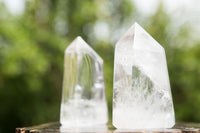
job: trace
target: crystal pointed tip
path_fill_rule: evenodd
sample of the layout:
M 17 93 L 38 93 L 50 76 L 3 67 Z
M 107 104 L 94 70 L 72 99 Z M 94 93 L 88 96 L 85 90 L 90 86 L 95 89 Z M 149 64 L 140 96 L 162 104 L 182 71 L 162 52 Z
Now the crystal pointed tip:
M 133 25 L 140 25 L 136 22 L 135 21 Z
M 80 41 L 84 41 L 81 36 L 78 36 L 74 39 Z
M 65 50 L 65 52 L 67 52 L 73 49 L 77 49 L 77 45 L 79 45 L 82 44 L 80 45 L 85 44 L 83 45 L 88 44 L 81 38 L 83 37 L 77 36 L 69 45 Z
M 135 28 L 140 28 L 144 29 L 136 22 L 133 24 Z
M 75 38 L 82 39 L 82 37 L 80 36 L 78 36 Z
M 73 42 L 75 42 L 86 43 L 81 36 L 77 36 L 74 40 Z
M 82 38 L 83 37 L 77 36 L 69 45 L 65 50 L 65 53 L 75 52 L 79 53 L 84 50 L 91 51 L 97 58 L 98 56 L 98 60 L 102 63 L 103 63 L 103 59 L 90 47 L 91 46 L 87 44 Z

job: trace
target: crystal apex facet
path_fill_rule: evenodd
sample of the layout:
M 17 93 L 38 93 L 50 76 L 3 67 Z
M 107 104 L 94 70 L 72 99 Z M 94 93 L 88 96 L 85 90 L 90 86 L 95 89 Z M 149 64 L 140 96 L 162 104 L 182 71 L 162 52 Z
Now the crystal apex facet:
M 69 45 L 65 50 L 65 53 L 75 52 L 79 53 L 85 51 L 92 51 L 92 52 L 96 58 L 97 59 L 101 62 L 103 63 L 103 59 L 88 45 L 82 38 L 83 37 L 77 36 Z

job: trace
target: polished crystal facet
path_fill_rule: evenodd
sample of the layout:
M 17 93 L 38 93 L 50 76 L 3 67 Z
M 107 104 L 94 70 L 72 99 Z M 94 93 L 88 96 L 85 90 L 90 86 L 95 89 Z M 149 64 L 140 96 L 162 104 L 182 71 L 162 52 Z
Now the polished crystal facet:
M 107 115 L 107 107 L 105 95 L 105 90 L 103 70 L 103 60 L 81 37 L 77 37 L 66 49 L 65 52 L 64 75 L 63 83 L 62 100 L 61 106 L 60 121 L 63 126 L 72 128 L 73 127 L 83 127 L 101 124 L 106 124 L 107 120 L 108 120 Z
M 164 48 L 157 42 L 139 25 L 136 22 L 118 42 L 117 42 L 115 50 L 114 73 L 114 79 L 113 102 L 113 125 L 118 128 L 124 129 L 155 128 L 168 128 L 172 127 L 175 123 L 175 119 L 172 99 L 168 73 L 166 60 Z

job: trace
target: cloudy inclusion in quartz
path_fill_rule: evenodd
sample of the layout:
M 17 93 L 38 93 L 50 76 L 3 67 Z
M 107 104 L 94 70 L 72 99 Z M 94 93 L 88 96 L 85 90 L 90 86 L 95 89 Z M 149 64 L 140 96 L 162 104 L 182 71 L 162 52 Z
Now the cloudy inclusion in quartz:
M 175 124 L 175 120 L 173 104 L 169 80 L 166 60 L 164 48 L 159 44 L 139 25 L 135 23 L 116 44 L 115 52 L 114 71 L 114 79 L 113 102 L 113 125 L 118 128 L 123 129 L 129 129 L 152 128 L 170 128 Z
M 80 37 L 78 37 L 66 48 L 65 52 L 64 75 L 63 84 L 62 99 L 60 117 L 60 121 L 63 126 L 72 128 L 75 127 L 82 127 L 95 125 L 102 124 L 106 124 L 108 119 L 107 116 L 107 107 L 105 94 L 105 90 L 103 70 L 103 61 L 99 55 Z

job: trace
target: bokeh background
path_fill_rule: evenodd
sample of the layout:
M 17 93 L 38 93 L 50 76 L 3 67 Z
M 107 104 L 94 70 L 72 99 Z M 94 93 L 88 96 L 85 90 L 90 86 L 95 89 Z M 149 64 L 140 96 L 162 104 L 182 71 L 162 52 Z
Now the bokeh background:
M 114 46 L 116 42 L 135 21 L 136 21 L 160 43 L 165 48 L 168 64 L 169 73 L 175 110 L 176 116 L 176 121 L 191 122 L 200 122 L 200 40 L 200 8 L 197 6 L 200 5 L 200 1 L 196 0 L 147 0 L 53 0 L 0 0 L 0 133 L 12 133 L 16 127 L 30 126 L 59 120 L 63 70 L 64 50 L 75 37 L 79 35 L 91 45 L 104 60 L 106 89 L 109 111 L 109 117 L 111 122 L 112 102 L 113 72 Z

